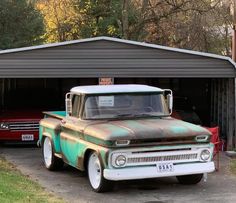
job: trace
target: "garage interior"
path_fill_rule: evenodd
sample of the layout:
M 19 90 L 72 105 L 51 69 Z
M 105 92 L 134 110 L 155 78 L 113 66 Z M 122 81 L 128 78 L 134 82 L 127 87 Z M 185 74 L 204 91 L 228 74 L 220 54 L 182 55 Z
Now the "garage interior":
M 81 85 L 93 85 L 98 84 L 99 78 L 104 77 L 114 78 L 114 84 L 144 84 L 156 86 L 162 88 L 169 88 L 173 90 L 174 98 L 183 98 L 188 100 L 188 107 L 195 111 L 199 117 L 203 126 L 220 126 L 220 137 L 227 142 L 227 149 L 232 149 L 236 147 L 235 124 L 235 66 L 233 62 L 226 57 L 190 51 L 131 41 L 105 37 L 98 37 L 89 39 L 25 48 L 16 49 L 12 50 L 0 51 L 0 77 L 1 111 L 7 110 L 9 106 L 17 108 L 18 102 L 10 97 L 11 92 L 15 92 L 15 96 L 20 95 L 28 101 L 19 106 L 21 108 L 28 108 L 34 100 L 38 102 L 44 110 L 64 110 L 64 94 L 69 91 L 71 87 Z M 39 96 L 33 99 L 35 94 Z M 187 108 L 184 104 L 181 108 Z M 38 107 L 33 105 L 31 107 Z

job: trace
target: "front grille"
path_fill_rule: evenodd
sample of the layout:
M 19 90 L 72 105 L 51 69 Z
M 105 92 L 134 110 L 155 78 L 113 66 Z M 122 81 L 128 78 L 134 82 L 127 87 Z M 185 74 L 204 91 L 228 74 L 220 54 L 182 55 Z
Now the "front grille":
M 157 146 L 164 145 L 168 145 L 185 144 L 194 144 L 196 143 L 195 136 L 190 136 L 188 137 L 166 137 L 150 139 L 143 139 L 131 140 L 129 146 L 148 146 L 153 145 Z
M 13 123 L 8 123 L 9 130 L 15 131 L 20 130 L 38 130 L 39 128 L 39 122 L 11 122 Z
M 171 149 L 171 147 L 163 150 L 149 150 L 149 152 L 147 148 L 140 149 L 134 148 L 131 150 L 120 150 L 114 151 L 111 155 L 111 162 L 112 166 L 117 167 L 116 162 L 116 158 L 121 155 L 125 156 L 127 161 L 124 167 L 145 166 L 156 165 L 160 163 L 166 163 L 181 164 L 186 163 L 197 162 L 201 161 L 200 156 L 201 153 L 203 149 L 205 149 L 202 145 L 199 149 L 199 147 L 189 148 L 187 145 L 184 149 L 184 147 L 178 147 L 180 148 L 175 147 Z
M 162 156 L 146 157 L 140 157 L 128 158 L 127 163 L 143 163 L 152 162 L 169 161 L 185 160 L 184 161 L 190 160 L 197 159 L 198 154 L 196 153 L 192 153 L 194 154 L 186 154 L 172 155 Z

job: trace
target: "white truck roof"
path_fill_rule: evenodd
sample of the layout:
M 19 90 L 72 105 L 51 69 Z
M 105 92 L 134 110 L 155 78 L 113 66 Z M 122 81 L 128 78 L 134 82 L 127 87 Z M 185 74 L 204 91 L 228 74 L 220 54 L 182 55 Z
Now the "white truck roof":
M 163 90 L 159 88 L 151 86 L 145 85 L 139 85 L 129 84 L 127 85 L 100 85 L 82 86 L 78 86 L 71 89 L 71 92 L 77 94 L 98 94 L 115 93 L 135 93 L 154 92 L 163 92 Z

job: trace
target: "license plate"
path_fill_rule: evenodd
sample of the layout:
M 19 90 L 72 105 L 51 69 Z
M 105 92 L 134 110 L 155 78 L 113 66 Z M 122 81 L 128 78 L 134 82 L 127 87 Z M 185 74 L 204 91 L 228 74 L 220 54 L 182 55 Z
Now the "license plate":
M 34 139 L 34 135 L 32 134 L 23 134 L 22 137 L 22 141 L 33 141 Z
M 174 167 L 173 163 L 165 163 L 161 164 L 157 164 L 157 171 L 160 172 L 173 172 L 174 171 Z

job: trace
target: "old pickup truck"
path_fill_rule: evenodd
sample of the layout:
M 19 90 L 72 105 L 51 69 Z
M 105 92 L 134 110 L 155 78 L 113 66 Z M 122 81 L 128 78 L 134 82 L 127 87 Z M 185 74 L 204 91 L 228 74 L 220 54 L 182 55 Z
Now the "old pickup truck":
M 93 190 L 97 192 L 104 192 L 112 189 L 114 181 L 163 177 L 176 176 L 179 182 L 183 184 L 196 184 L 201 181 L 203 175 L 215 170 L 214 162 L 212 161 L 213 145 L 209 141 L 211 136 L 210 132 L 199 126 L 175 119 L 170 117 L 173 99 L 171 90 L 165 90 L 155 87 L 143 85 L 110 85 L 106 86 L 81 86 L 72 88 L 70 92 L 66 94 L 66 112 L 45 112 L 45 118 L 40 121 L 40 127 L 39 132 L 43 155 L 44 163 L 47 169 L 54 170 L 61 168 L 64 162 L 80 170 L 88 172 L 88 179 Z

